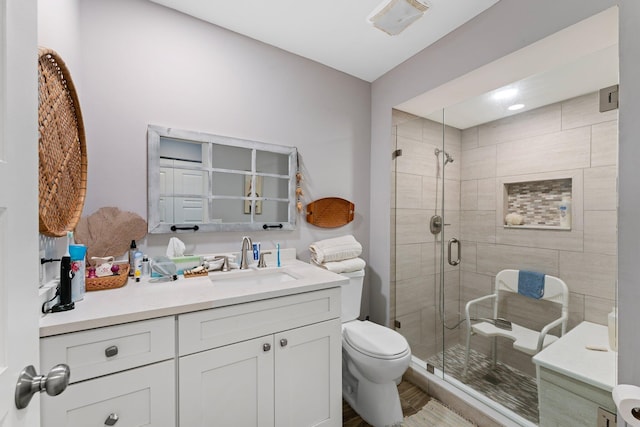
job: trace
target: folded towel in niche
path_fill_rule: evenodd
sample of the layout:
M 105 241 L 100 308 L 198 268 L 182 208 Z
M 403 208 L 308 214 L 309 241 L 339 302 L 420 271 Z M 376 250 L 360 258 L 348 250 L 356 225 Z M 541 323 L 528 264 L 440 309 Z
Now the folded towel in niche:
M 543 297 L 544 293 L 545 274 L 537 272 L 520 270 L 518 276 L 518 293 L 531 298 L 539 299 Z
M 352 258 L 347 260 L 324 262 L 326 263 L 316 263 L 313 259 L 311 260 L 313 264 L 330 271 L 336 273 L 347 273 L 361 270 L 365 268 L 366 262 L 361 258 Z
M 362 252 L 362 245 L 351 235 L 346 235 L 340 237 L 322 240 L 312 243 L 309 247 L 311 254 L 311 258 L 315 263 L 320 264 L 327 262 L 338 261 L 354 258 L 358 257 Z

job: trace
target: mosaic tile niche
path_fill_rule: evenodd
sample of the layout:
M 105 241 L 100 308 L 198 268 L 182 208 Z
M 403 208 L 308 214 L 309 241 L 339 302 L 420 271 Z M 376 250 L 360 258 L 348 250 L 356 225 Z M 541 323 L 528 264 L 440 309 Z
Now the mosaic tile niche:
M 524 216 L 524 224 L 518 227 L 531 228 L 561 228 L 560 223 L 560 217 L 559 204 L 565 197 L 571 202 L 572 190 L 572 179 L 570 178 L 536 181 L 512 183 L 505 183 L 505 190 L 507 198 L 504 215 L 511 213 L 516 213 Z

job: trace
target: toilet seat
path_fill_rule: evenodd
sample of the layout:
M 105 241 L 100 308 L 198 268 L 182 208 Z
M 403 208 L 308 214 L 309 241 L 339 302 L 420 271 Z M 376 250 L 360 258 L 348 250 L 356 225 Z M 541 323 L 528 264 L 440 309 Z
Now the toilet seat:
M 409 351 L 409 347 L 405 338 L 395 331 L 369 321 L 354 321 L 343 324 L 343 336 L 345 340 L 352 348 L 365 355 L 379 359 L 396 359 L 403 356 Z

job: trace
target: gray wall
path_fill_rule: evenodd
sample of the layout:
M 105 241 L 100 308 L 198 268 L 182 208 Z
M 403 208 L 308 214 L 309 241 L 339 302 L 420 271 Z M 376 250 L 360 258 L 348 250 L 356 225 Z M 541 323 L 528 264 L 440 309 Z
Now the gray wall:
M 389 317 L 390 239 L 390 163 L 391 111 L 392 107 L 526 46 L 577 22 L 615 5 L 620 6 L 620 86 L 621 96 L 619 114 L 619 193 L 618 292 L 620 324 L 619 365 L 619 381 L 640 384 L 640 358 L 636 357 L 640 350 L 640 343 L 635 337 L 635 326 L 640 320 L 640 313 L 635 307 L 635 302 L 640 301 L 640 289 L 638 285 L 637 262 L 640 237 L 640 226 L 637 221 L 640 211 L 640 199 L 637 195 L 638 165 L 640 158 L 640 146 L 636 141 L 640 131 L 640 84 L 636 78 L 640 73 L 640 28 L 637 23 L 640 16 L 640 3 L 634 0 L 605 1 L 601 0 L 544 0 L 533 2 L 522 0 L 502 0 L 485 12 L 377 80 L 372 84 L 372 133 L 371 188 L 377 188 L 371 199 L 370 277 L 372 294 L 370 302 L 372 318 L 385 323 Z
M 146 216 L 147 202 L 146 163 L 146 130 L 148 124 L 179 128 L 296 147 L 300 153 L 305 203 L 324 197 L 341 197 L 356 203 L 356 218 L 350 225 L 335 229 L 323 229 L 307 224 L 303 215 L 299 215 L 297 231 L 251 233 L 267 250 L 279 242 L 284 247 L 295 247 L 300 259 L 308 259 L 308 246 L 312 241 L 352 233 L 364 246 L 363 258 L 368 259 L 368 231 L 370 136 L 370 83 L 311 61 L 144 0 L 40 0 L 39 43 L 57 50 L 67 61 L 78 88 L 86 131 L 88 155 L 88 188 L 84 216 L 104 206 L 114 206 Z M 188 252 L 239 251 L 242 233 L 189 234 L 178 236 L 186 243 Z M 139 245 L 150 255 L 164 254 L 170 235 L 152 235 Z

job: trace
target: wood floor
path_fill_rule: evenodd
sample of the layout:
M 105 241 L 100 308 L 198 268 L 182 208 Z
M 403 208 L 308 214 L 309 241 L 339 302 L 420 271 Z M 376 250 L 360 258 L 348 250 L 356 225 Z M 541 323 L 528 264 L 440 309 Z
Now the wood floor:
M 408 381 L 403 380 L 398 387 L 402 409 L 405 417 L 415 414 L 432 399 L 422 390 Z M 343 427 L 371 427 L 371 425 L 362 420 L 362 419 L 343 399 Z

